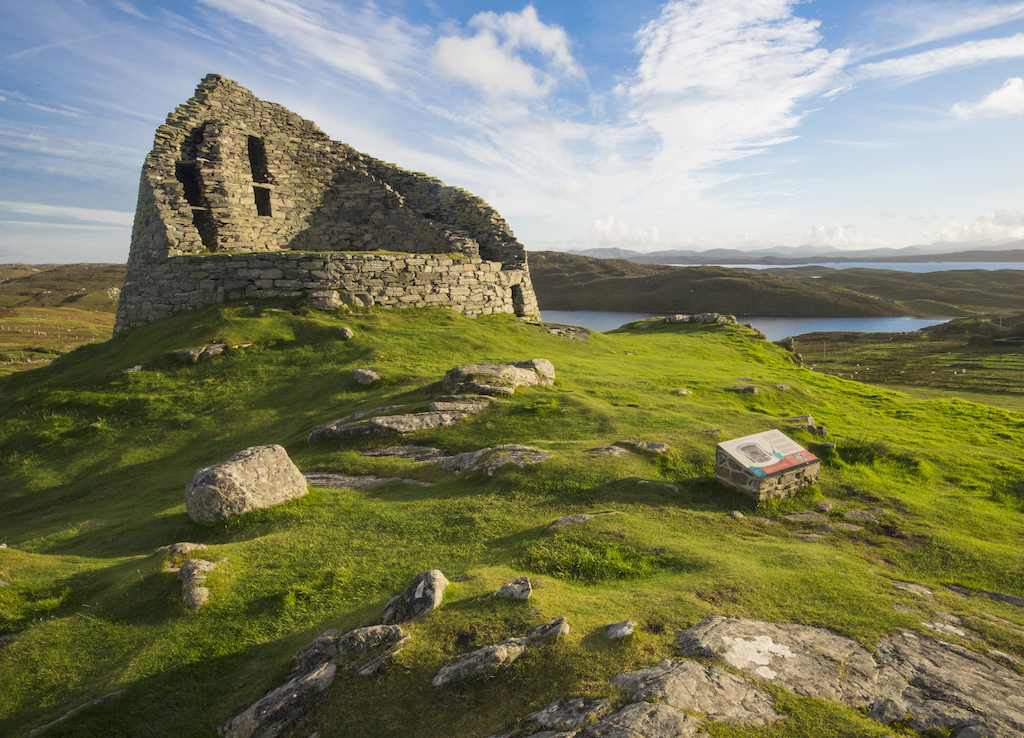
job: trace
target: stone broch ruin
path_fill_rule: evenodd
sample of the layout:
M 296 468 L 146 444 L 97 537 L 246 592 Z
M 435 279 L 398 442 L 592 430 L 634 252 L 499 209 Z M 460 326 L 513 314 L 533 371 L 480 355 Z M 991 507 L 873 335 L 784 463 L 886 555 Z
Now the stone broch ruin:
M 127 272 L 117 311 L 115 334 L 176 313 L 239 298 L 305 297 L 312 306 L 379 305 L 394 307 L 445 306 L 472 317 L 500 312 L 532 317 L 539 314 L 524 250 L 502 218 L 481 199 L 431 177 L 376 160 L 330 138 L 315 125 L 279 105 L 259 100 L 248 90 L 221 75 L 207 75 L 198 86 L 194 97 L 174 110 L 156 132 L 154 146 L 143 167 Z

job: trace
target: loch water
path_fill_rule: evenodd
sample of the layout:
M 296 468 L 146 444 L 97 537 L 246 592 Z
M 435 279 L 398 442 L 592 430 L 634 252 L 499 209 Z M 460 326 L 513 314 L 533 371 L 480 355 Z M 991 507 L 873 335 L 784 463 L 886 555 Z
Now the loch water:
M 890 333 L 913 332 L 921 328 L 950 321 L 950 316 L 912 317 L 869 317 L 865 318 L 823 317 L 738 316 L 739 323 L 750 323 L 764 334 L 768 340 L 780 340 L 787 337 L 823 331 L 866 332 L 883 332 Z M 603 311 L 549 311 L 541 310 L 541 319 L 545 322 L 581 326 L 600 332 L 613 330 L 627 323 L 660 316 L 658 314 Z

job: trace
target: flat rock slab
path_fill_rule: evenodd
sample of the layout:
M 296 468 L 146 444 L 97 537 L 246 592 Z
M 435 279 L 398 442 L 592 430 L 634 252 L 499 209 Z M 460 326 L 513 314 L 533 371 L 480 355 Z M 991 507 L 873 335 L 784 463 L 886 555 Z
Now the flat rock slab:
M 432 483 L 412 479 L 393 477 L 381 478 L 370 475 L 352 475 L 328 472 L 310 472 L 304 474 L 308 484 L 314 487 L 332 489 L 369 489 L 393 482 L 399 482 L 419 486 L 433 486 Z
M 575 515 L 565 516 L 557 520 L 549 526 L 549 529 L 554 529 L 567 526 L 583 524 L 595 518 L 597 516 L 590 514 L 577 514 Z
M 801 510 L 782 516 L 787 520 L 791 522 L 805 522 L 824 523 L 829 521 L 829 518 L 821 513 L 809 510 Z
M 1024 677 L 987 657 L 957 645 L 922 637 L 908 631 L 902 631 L 878 644 L 880 662 L 893 668 L 914 685 L 902 695 L 902 700 L 913 719 L 910 726 L 917 730 L 945 726 L 960 730 L 969 726 L 981 726 L 992 736 L 1004 737 L 1024 735 Z
M 934 594 L 932 590 L 919 584 L 895 580 L 891 580 L 893 587 L 900 590 L 909 592 L 918 596 L 925 597 L 930 597 Z
M 434 462 L 439 461 L 451 455 L 436 448 L 413 445 L 402 445 L 366 450 L 359 455 L 370 457 L 384 457 L 405 459 L 418 462 Z
M 492 448 L 486 448 L 476 451 L 453 455 L 440 461 L 442 468 L 457 473 L 464 471 L 476 471 L 491 476 L 500 468 L 507 465 L 515 465 L 523 469 L 528 465 L 536 464 L 551 458 L 551 454 L 540 449 L 518 444 L 507 444 Z
M 658 442 L 642 441 L 617 441 L 615 445 L 624 446 L 628 446 L 634 450 L 643 451 L 659 454 L 670 451 L 670 446 L 666 444 Z
M 774 709 L 774 700 L 769 694 L 741 677 L 714 666 L 706 667 L 694 661 L 665 659 L 655 666 L 647 669 L 622 674 L 612 680 L 612 684 L 623 689 L 632 702 L 654 701 L 676 708 L 701 712 L 713 721 L 721 721 L 754 726 L 764 726 L 780 720 L 781 716 Z
M 575 738 L 688 738 L 692 736 L 708 736 L 702 722 L 696 718 L 670 706 L 644 703 L 633 703 L 575 734 Z
M 628 452 L 623 448 L 616 446 L 600 446 L 591 449 L 587 452 L 596 457 L 609 456 L 617 457 L 626 455 Z
M 189 517 L 196 522 L 207 522 L 235 517 L 253 510 L 278 505 L 306 494 L 307 486 L 304 477 L 281 446 L 275 444 L 247 448 L 237 453 L 228 460 L 197 470 L 188 481 L 185 492 L 186 507 Z
M 879 521 L 875 514 L 864 510 L 850 510 L 843 515 L 844 519 L 875 524 L 877 524 Z
M 858 707 L 867 707 L 881 697 L 898 697 L 908 685 L 893 668 L 880 667 L 868 651 L 855 641 L 825 629 L 795 624 L 776 624 L 750 620 L 712 616 L 676 636 L 676 644 L 685 655 L 714 656 L 754 678 L 782 686 L 796 693 L 840 702 Z
M 374 417 L 345 423 L 345 419 L 333 421 L 314 428 L 307 436 L 307 442 L 311 444 L 323 440 L 352 438 L 360 435 L 394 433 L 404 434 L 420 430 L 425 430 L 451 426 L 471 414 L 463 411 L 440 412 L 440 411 Z
M 790 536 L 809 542 L 819 542 L 826 539 L 823 534 L 815 533 L 808 533 L 790 532 Z

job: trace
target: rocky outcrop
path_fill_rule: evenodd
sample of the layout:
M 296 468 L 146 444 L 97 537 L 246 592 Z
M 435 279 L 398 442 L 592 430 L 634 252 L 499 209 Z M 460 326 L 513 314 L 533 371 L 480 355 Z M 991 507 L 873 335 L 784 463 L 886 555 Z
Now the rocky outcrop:
M 450 581 L 437 569 L 423 572 L 415 577 L 402 593 L 389 600 L 382 614 L 381 620 L 384 625 L 418 619 L 430 613 L 441 604 L 444 592 Z
M 491 597 L 500 597 L 525 601 L 531 597 L 533 589 L 529 577 L 524 576 L 515 579 L 505 584 L 492 594 Z
M 443 380 L 443 386 L 447 392 L 457 395 L 464 394 L 475 394 L 491 396 L 512 395 L 518 386 L 551 385 L 555 379 L 555 370 L 551 362 L 545 359 L 534 359 L 501 365 L 488 364 L 457 366 L 447 372 Z
M 706 667 L 694 661 L 665 659 L 654 667 L 621 675 L 612 680 L 612 684 L 623 689 L 631 701 L 655 701 L 680 709 L 693 710 L 705 714 L 709 720 L 759 726 L 771 724 L 782 718 L 774 709 L 774 701 L 770 694 L 739 677 L 716 666 Z
M 910 718 L 910 727 L 920 731 L 935 728 L 950 728 L 963 735 L 990 735 L 1003 738 L 1024 736 L 1024 676 L 1001 665 L 989 658 L 961 646 L 923 637 L 904 630 L 878 643 L 878 659 L 883 668 L 892 668 L 908 683 L 901 694 L 890 698 L 887 704 L 876 706 L 872 717 L 882 717 L 886 723 Z
M 391 477 L 378 477 L 371 475 L 353 475 L 331 472 L 311 472 L 303 474 L 308 484 L 313 487 L 335 489 L 371 489 L 388 483 L 397 482 L 418 486 L 433 486 L 432 483 L 407 478 Z
M 452 412 L 426 412 L 396 415 L 378 416 L 351 422 L 335 421 L 319 426 L 308 434 L 307 442 L 312 444 L 322 440 L 339 440 L 369 434 L 385 434 L 392 433 L 405 434 L 421 430 L 426 430 L 450 426 L 471 415 L 464 411 L 454 411 Z
M 197 470 L 188 481 L 185 493 L 186 506 L 189 517 L 196 522 L 207 522 L 239 516 L 252 510 L 278 505 L 306 494 L 307 488 L 304 477 L 280 445 L 267 445 L 244 449 L 225 461 Z
M 558 618 L 535 628 L 528 636 L 517 638 L 510 638 L 494 645 L 485 647 L 464 655 L 442 667 L 431 683 L 436 687 L 466 682 L 494 675 L 512 664 L 530 648 L 544 645 L 552 642 L 569 631 L 569 626 L 565 618 Z
M 493 448 L 486 448 L 471 452 L 453 455 L 440 461 L 441 467 L 456 474 L 466 471 L 475 471 L 491 476 L 501 467 L 509 465 L 515 465 L 521 468 L 542 462 L 550 458 L 551 454 L 540 449 L 518 444 L 506 444 Z
M 920 636 L 903 630 L 877 644 L 878 660 L 857 642 L 825 629 L 793 624 L 778 624 L 712 616 L 678 635 L 676 642 L 685 655 L 714 656 L 754 679 L 778 685 L 796 693 L 835 701 L 865 709 L 869 717 L 887 723 L 909 720 L 915 730 L 934 728 L 953 729 L 961 737 L 986 735 L 1004 738 L 1024 736 L 1024 677 L 987 657 L 957 645 Z
M 642 702 L 631 704 L 594 724 L 575 734 L 576 738 L 683 738 L 707 736 L 703 723 L 696 718 L 670 706 Z
M 241 712 L 220 724 L 216 730 L 220 738 L 275 738 L 283 734 L 303 716 L 315 698 L 329 687 L 334 678 L 337 668 L 332 661 L 320 665 L 310 672 L 292 678 Z
M 193 611 L 197 611 L 209 600 L 210 591 L 205 585 L 207 575 L 217 567 L 216 563 L 200 559 L 189 559 L 180 568 L 177 575 L 182 584 L 182 599 L 184 606 Z
M 797 693 L 866 708 L 880 697 L 887 697 L 899 694 L 906 684 L 893 670 L 880 668 L 868 651 L 854 641 L 825 629 L 802 625 L 766 623 L 757 621 L 717 617 L 710 617 L 677 636 L 676 643 L 684 655 L 716 656 L 732 667 L 740 670 L 754 678 L 780 685 Z

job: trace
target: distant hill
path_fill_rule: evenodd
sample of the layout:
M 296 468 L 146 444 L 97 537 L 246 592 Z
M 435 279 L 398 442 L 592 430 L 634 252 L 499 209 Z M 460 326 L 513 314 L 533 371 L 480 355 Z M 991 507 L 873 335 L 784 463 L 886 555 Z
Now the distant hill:
M 958 244 L 940 243 L 925 246 L 867 249 L 854 251 L 807 245 L 796 247 L 775 247 L 745 251 L 736 249 L 712 249 L 703 251 L 683 250 L 665 250 L 645 253 L 617 248 L 596 248 L 569 252 L 580 255 L 601 258 L 621 258 L 643 264 L 683 264 L 687 265 L 736 264 L 799 265 L 825 261 L 843 263 L 869 261 L 900 263 L 916 263 L 937 261 L 1024 262 L 1024 240 L 994 244 L 988 241 Z
M 116 309 L 117 296 L 124 279 L 125 266 L 120 264 L 83 264 L 57 265 L 0 265 L 0 307 L 6 308 L 29 307 L 74 307 L 79 309 L 112 312 Z
M 914 315 L 915 311 L 876 296 L 864 295 L 842 287 L 818 284 L 810 280 L 796 280 L 765 273 L 749 273 L 713 266 L 678 267 L 661 265 L 641 265 L 624 259 L 601 259 L 557 252 L 537 252 L 530 255 L 531 274 L 541 310 L 595 310 L 673 313 L 719 312 L 746 315 L 857 317 Z

